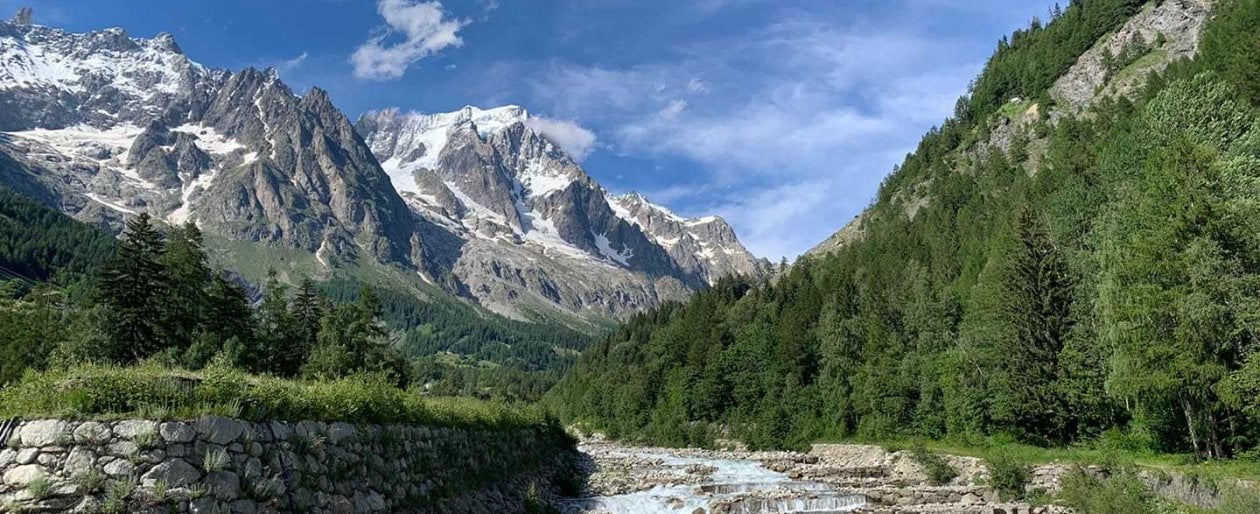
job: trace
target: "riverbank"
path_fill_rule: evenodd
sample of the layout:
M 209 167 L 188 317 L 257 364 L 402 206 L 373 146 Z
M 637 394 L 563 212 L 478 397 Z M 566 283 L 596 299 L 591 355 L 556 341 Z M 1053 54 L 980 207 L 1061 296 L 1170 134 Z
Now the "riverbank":
M 1004 502 L 986 484 L 986 470 L 979 458 L 945 456 L 959 475 L 945 484 L 933 485 L 926 470 L 912 459 L 909 452 L 889 452 L 878 446 L 850 444 L 820 444 L 805 452 L 681 449 L 637 447 L 593 439 L 579 444 L 589 478 L 583 497 L 562 500 L 560 511 L 567 513 L 629 514 L 667 512 L 691 514 L 726 514 L 764 512 L 851 512 L 877 514 L 976 514 L 1045 512 L 1069 512 L 1061 507 L 1038 507 L 1028 502 Z M 1037 483 L 1052 484 L 1057 476 L 1051 469 L 1033 471 Z

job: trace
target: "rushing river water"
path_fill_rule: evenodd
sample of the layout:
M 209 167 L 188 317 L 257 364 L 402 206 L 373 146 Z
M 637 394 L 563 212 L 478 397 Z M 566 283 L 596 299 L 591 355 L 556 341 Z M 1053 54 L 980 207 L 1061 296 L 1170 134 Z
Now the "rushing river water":
M 722 512 L 737 514 L 770 513 L 811 513 L 816 514 L 846 512 L 866 504 L 862 496 L 836 492 L 824 484 L 790 479 L 787 475 L 770 470 L 754 460 L 715 458 L 677 455 L 664 450 L 638 450 L 628 449 L 606 452 L 591 456 L 598 467 L 602 462 L 635 463 L 628 466 L 650 469 L 632 469 L 630 473 L 651 472 L 658 481 L 661 476 L 678 476 L 677 483 L 659 483 L 648 489 L 611 495 L 568 500 L 565 511 L 573 513 L 657 514 L 678 512 L 684 514 Z

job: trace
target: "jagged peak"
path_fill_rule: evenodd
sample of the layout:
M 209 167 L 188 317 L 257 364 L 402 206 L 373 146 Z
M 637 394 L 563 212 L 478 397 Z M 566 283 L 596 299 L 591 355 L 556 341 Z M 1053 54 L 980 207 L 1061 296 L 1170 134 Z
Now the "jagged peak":
M 19 9 L 11 19 L 10 23 L 19 26 L 28 26 L 32 24 L 33 16 L 33 9 L 27 5 Z
M 173 35 L 167 32 L 159 32 L 152 40 L 152 44 L 157 48 L 179 54 L 183 54 L 182 48 L 177 43 Z

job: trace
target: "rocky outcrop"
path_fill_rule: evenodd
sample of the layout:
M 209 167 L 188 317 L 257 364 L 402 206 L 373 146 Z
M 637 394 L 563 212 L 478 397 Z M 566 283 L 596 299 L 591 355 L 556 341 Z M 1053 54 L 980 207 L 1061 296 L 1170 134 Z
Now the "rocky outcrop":
M 553 495 L 553 477 L 570 467 L 574 449 L 564 434 L 538 429 L 503 430 L 461 429 L 403 425 L 359 426 L 342 423 L 251 423 L 233 419 L 213 417 L 187 421 L 128 420 L 115 422 L 40 420 L 21 422 L 0 454 L 0 512 L 334 512 L 338 513 L 415 512 L 484 513 L 523 512 L 531 488 L 542 502 Z
M 1051 96 L 1065 113 L 1077 114 L 1095 102 L 1098 98 L 1132 93 L 1143 83 L 1149 73 L 1162 70 L 1176 60 L 1193 57 L 1197 51 L 1200 33 L 1216 0 L 1168 0 L 1150 3 L 1139 13 L 1126 22 L 1121 28 L 1106 36 L 1080 57 L 1077 61 L 1051 88 Z M 1115 69 L 1115 61 L 1128 54 L 1131 62 L 1122 62 L 1122 69 Z

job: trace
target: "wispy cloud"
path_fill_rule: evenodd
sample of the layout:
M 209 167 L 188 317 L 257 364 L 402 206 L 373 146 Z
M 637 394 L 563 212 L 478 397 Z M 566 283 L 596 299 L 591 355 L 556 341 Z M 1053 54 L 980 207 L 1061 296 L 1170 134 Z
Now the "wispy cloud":
M 299 68 L 304 64 L 308 57 L 308 52 L 304 51 L 302 53 L 292 58 L 275 61 L 267 63 L 263 66 L 266 67 L 273 68 L 282 73 L 283 73 L 295 70 Z
M 407 0 L 379 0 L 377 9 L 387 25 L 382 27 L 364 43 L 358 47 L 351 57 L 355 77 L 371 80 L 387 80 L 402 77 L 411 65 L 446 48 L 462 46 L 463 41 L 457 33 L 470 22 L 448 17 L 439 1 L 424 2 Z
M 566 153 L 576 161 L 581 162 L 596 148 L 597 136 L 591 131 L 583 127 L 573 120 L 562 120 L 539 117 L 532 117 L 527 120 L 526 124 L 560 147 Z
M 834 232 L 865 206 L 882 179 L 930 126 L 949 116 L 956 98 L 979 69 L 979 59 L 963 60 L 953 53 L 952 40 L 900 27 L 837 26 L 805 16 L 774 19 L 752 34 L 700 41 L 681 48 L 678 58 L 623 68 L 551 63 L 532 79 L 534 100 L 549 111 L 603 127 L 612 148 L 621 155 L 687 160 L 696 164 L 691 181 L 708 185 L 704 191 L 692 194 L 665 186 L 656 200 L 691 214 L 717 211 L 734 224 L 742 240 L 758 255 L 794 257 Z

